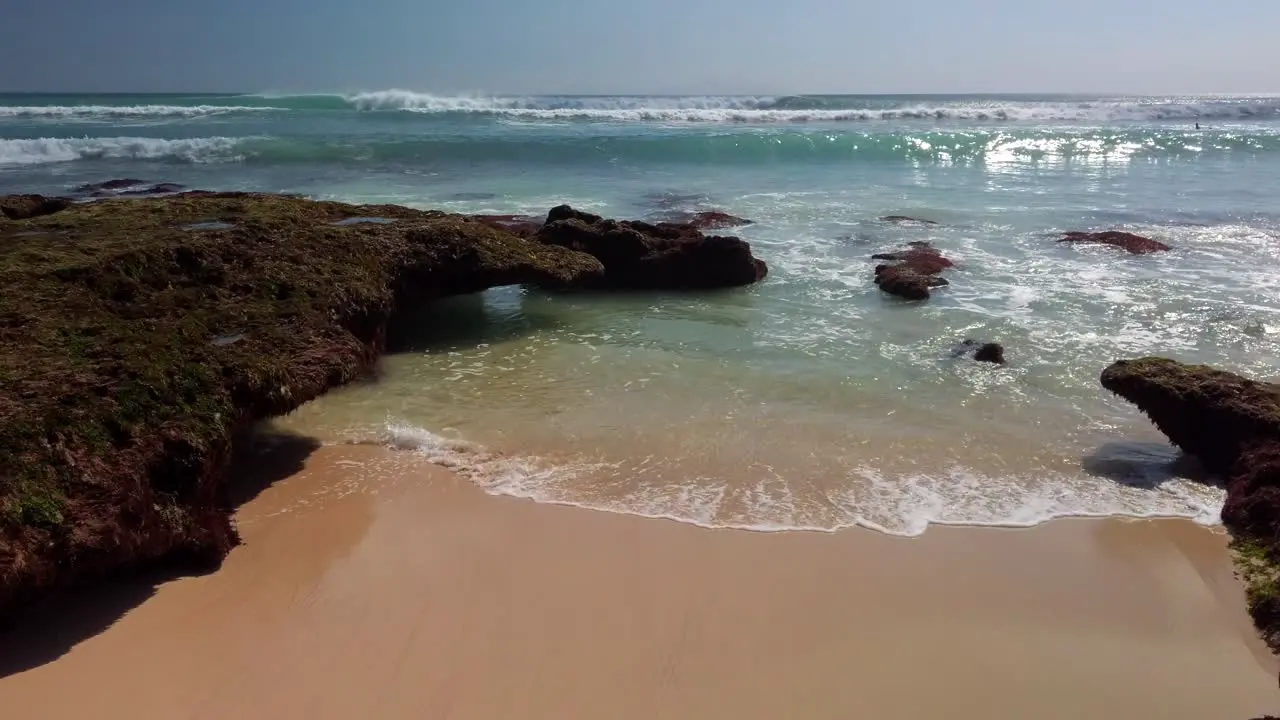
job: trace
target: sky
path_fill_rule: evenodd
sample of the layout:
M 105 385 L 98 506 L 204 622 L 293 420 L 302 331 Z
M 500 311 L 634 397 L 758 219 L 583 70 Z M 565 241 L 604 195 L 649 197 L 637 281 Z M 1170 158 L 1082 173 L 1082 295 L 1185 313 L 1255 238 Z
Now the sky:
M 621 0 L 225 0 L 191 3 L 181 0 L 14 0 L 0 15 L 0 92 L 340 92 L 400 88 L 436 93 L 555 94 L 668 94 L 1064 92 L 1131 93 L 1280 91 L 1280 2 L 1273 0 Z

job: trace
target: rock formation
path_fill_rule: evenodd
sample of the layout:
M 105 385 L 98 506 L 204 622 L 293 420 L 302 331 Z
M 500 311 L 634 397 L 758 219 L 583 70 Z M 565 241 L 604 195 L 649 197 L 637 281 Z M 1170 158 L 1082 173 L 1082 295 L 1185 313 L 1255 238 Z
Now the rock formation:
M 74 204 L 71 199 L 56 197 L 48 197 L 32 194 L 0 196 L 0 214 L 11 220 L 21 220 L 53 214 L 64 210 Z
M 932 288 L 950 284 L 938 274 L 955 264 L 926 242 L 912 242 L 905 250 L 872 255 L 872 259 L 889 261 L 893 264 L 876 265 L 874 280 L 882 291 L 909 300 L 923 300 L 930 297 Z
M 540 242 L 586 253 L 598 259 L 605 268 L 606 284 L 611 287 L 639 289 L 653 288 L 704 289 L 746 285 L 763 279 L 767 272 L 766 264 L 752 256 L 749 244 L 735 237 L 705 236 L 697 228 L 687 225 L 662 224 L 656 225 L 642 222 L 606 220 L 596 215 L 576 210 L 566 205 L 554 208 L 549 212 L 546 223 L 534 237 Z
M 225 474 L 232 437 L 258 420 L 283 413 L 367 371 L 382 350 L 391 314 L 417 303 L 500 285 L 529 284 L 560 290 L 648 287 L 708 287 L 752 282 L 765 272 L 741 240 L 665 232 L 613 221 L 583 222 L 580 214 L 551 224 L 535 241 L 474 219 L 389 205 L 359 206 L 250 193 L 189 192 L 165 197 L 103 200 L 73 204 L 25 195 L 0 199 L 8 220 L 0 221 L 0 580 L 0 613 L 51 588 L 84 581 L 115 570 L 173 558 L 217 563 L 236 541 Z
M 1127 232 L 1117 231 L 1104 231 L 1102 232 L 1068 232 L 1059 242 L 1091 244 L 1104 244 L 1122 248 L 1132 254 L 1144 254 L 1171 250 L 1169 246 L 1155 240 Z
M 1226 485 L 1227 498 L 1221 518 L 1233 535 L 1242 577 L 1247 581 L 1251 615 L 1274 650 L 1280 651 L 1280 585 L 1276 584 L 1280 565 L 1280 385 L 1260 382 L 1206 366 L 1190 366 L 1160 357 L 1116 362 L 1102 373 L 1102 385 L 1139 407 L 1176 446 L 1198 459 Z

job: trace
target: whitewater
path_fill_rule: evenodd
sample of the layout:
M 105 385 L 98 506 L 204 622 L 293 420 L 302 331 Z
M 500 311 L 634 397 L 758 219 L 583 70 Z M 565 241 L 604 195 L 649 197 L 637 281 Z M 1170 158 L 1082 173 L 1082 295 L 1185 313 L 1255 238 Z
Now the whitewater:
M 280 423 L 331 442 L 377 443 L 426 456 L 494 493 L 719 527 L 824 530 L 855 526 L 914 536 L 934 524 L 1025 526 L 1064 516 L 1183 517 L 1215 525 L 1223 497 L 1134 410 L 1101 390 L 1097 373 L 1114 359 L 1154 353 L 1218 365 L 1261 378 L 1280 377 L 1280 214 L 1268 189 L 1280 173 L 1280 96 L 540 96 L 440 95 L 402 89 L 317 94 L 0 95 L 0 192 L 64 193 L 81 184 L 122 177 L 202 188 L 288 192 L 361 203 L 395 203 L 467 213 L 539 214 L 564 201 L 609 216 L 656 219 L 713 208 L 756 221 L 736 230 L 771 267 L 767 281 L 750 289 L 700 296 L 573 297 L 508 288 L 434 305 L 409 322 L 376 382 L 345 388 L 306 406 Z M 871 284 L 872 254 L 918 241 L 932 243 L 957 262 L 949 285 L 923 306 L 890 301 Z M 1142 257 L 1054 243 L 1064 230 L 1126 229 L 1164 241 L 1173 251 Z M 977 367 L 952 351 L 964 339 L 1002 342 L 1011 363 L 1005 368 Z M 885 223 L 888 214 L 926 218 L 937 225 Z

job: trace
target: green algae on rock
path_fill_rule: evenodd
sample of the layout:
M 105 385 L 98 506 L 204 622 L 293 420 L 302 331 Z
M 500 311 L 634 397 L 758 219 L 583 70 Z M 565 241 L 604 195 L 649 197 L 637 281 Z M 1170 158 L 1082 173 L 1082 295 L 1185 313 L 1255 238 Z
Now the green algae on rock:
M 479 220 L 388 205 L 357 206 L 267 194 L 190 192 L 163 198 L 70 203 L 31 196 L 1 197 L 6 219 L 0 219 L 0 613 L 43 589 L 162 559 L 182 558 L 217 563 L 238 540 L 229 516 L 225 471 L 232 435 L 256 421 L 286 412 L 369 369 L 383 347 L 388 319 L 396 307 L 502 285 L 530 284 L 553 289 L 608 287 L 605 265 L 590 254 L 516 235 Z M 341 222 L 352 218 L 378 218 L 389 222 Z

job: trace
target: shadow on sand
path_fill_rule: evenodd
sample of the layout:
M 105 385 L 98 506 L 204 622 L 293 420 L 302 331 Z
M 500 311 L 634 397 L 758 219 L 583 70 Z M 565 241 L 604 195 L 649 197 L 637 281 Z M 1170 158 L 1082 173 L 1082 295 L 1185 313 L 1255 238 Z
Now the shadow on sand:
M 1119 484 L 1141 489 L 1154 489 L 1171 480 L 1183 478 L 1206 484 L 1218 484 L 1213 476 L 1207 473 L 1197 459 L 1183 453 L 1166 442 L 1108 442 L 1080 460 L 1082 469 L 1089 474 L 1109 479 Z
M 143 570 L 126 572 L 88 587 L 68 589 L 57 593 L 40 604 L 15 613 L 0 624 L 0 679 L 58 660 L 78 644 L 107 630 L 120 619 L 154 595 L 159 587 L 168 581 L 215 571 L 208 568 L 195 568 L 188 564 L 171 563 Z M 311 438 L 287 434 L 265 428 L 259 428 L 235 440 L 232 464 L 228 476 L 231 480 L 228 496 L 233 510 L 251 500 L 273 483 L 300 471 L 307 457 L 321 445 Z

